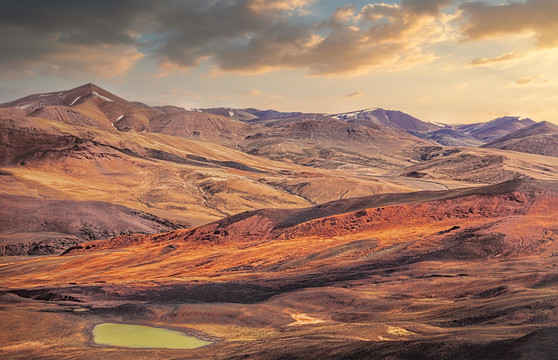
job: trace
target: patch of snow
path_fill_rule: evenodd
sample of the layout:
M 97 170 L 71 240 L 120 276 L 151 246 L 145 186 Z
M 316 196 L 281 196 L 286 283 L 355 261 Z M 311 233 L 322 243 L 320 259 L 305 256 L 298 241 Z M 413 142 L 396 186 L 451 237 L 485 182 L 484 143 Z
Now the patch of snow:
M 118 117 L 116 121 L 118 121 L 124 117 L 124 115 L 122 115 Z
M 233 112 L 229 110 L 229 116 L 233 117 L 234 115 L 234 113 Z
M 365 109 L 357 111 L 344 113 L 330 115 L 342 120 L 345 119 L 349 119 L 362 117 L 365 113 L 373 111 L 379 109 L 377 108 L 367 108 L 369 109 Z
M 94 95 L 103 99 L 107 101 L 113 102 L 114 100 L 108 98 L 99 94 L 95 91 L 93 91 L 93 93 Z
M 38 96 L 42 97 L 46 97 L 51 95 L 49 94 L 41 94 Z
M 69 106 L 73 106 L 81 97 L 82 96 L 79 96 L 75 99 L 74 100 Z
M 61 93 L 56 94 L 59 96 L 63 95 L 62 91 Z
M 28 105 L 24 105 L 16 106 L 17 109 L 21 109 L 24 110 L 32 106 L 31 104 L 26 104 Z

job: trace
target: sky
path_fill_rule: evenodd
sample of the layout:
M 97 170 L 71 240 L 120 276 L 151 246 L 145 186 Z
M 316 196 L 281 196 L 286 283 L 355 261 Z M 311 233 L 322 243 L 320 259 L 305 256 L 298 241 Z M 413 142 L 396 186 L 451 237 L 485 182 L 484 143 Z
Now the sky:
M 403 111 L 427 122 L 466 123 L 485 121 L 508 115 L 558 122 L 558 0 L 493 1 L 429 0 L 376 1 L 306 0 L 112 0 L 81 1 L 66 0 L 1 0 L 0 8 L 0 103 L 27 95 L 69 89 L 91 82 L 126 99 L 154 105 L 175 105 L 190 108 L 220 107 L 273 109 L 284 111 L 339 113 L 374 107 Z

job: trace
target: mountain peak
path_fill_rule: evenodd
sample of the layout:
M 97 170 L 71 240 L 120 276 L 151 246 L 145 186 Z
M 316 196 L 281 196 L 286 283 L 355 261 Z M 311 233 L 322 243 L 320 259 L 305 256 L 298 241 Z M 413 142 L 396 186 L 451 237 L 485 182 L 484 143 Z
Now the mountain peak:
M 119 97 L 116 95 L 92 83 L 87 83 L 81 86 L 62 92 L 68 106 L 72 106 L 78 101 L 88 96 L 92 96 L 104 101 L 124 103 L 128 103 L 128 101 Z

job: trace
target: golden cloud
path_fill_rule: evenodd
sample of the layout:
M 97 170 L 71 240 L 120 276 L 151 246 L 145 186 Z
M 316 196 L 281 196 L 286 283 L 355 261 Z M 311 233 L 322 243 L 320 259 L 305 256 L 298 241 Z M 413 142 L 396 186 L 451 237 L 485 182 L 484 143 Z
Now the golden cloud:
M 303 8 L 312 3 L 316 2 L 316 0 L 249 0 L 248 3 L 248 8 L 253 11 L 257 12 L 278 10 L 285 11 L 290 11 L 298 9 Z
M 492 58 L 477 58 L 472 60 L 467 64 L 469 65 L 476 66 L 481 65 L 485 65 L 502 62 L 513 60 L 525 57 L 526 56 L 525 54 L 517 53 L 511 52 L 513 53 L 508 53 Z
M 261 96 L 262 94 L 263 93 L 259 90 L 255 89 L 250 89 L 246 90 L 242 90 L 239 92 L 242 96 L 253 97 Z
M 533 82 L 533 79 L 529 78 L 522 78 L 524 79 L 520 79 L 516 81 L 515 82 L 516 85 L 524 85 L 529 84 Z
M 345 97 L 352 98 L 354 98 L 359 97 L 364 95 L 364 92 L 360 91 L 356 92 L 355 92 L 348 94 L 346 94 Z

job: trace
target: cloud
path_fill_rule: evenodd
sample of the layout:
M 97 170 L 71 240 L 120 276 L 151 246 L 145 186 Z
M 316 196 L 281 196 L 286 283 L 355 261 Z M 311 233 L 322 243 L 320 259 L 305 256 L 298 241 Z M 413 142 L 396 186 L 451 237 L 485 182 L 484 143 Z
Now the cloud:
M 418 15 L 426 15 L 435 16 L 446 6 L 451 4 L 452 0 L 403 0 L 401 3 L 401 7 L 408 9 L 412 13 Z
M 203 96 L 199 93 L 189 91 L 185 91 L 181 89 L 177 88 L 173 88 L 165 95 L 180 98 L 200 98 Z
M 364 92 L 360 91 L 356 92 L 355 92 L 348 94 L 346 94 L 345 97 L 352 98 L 354 98 L 359 97 L 364 95 Z
M 467 20 L 462 32 L 468 40 L 477 40 L 505 35 L 525 33 L 533 33 L 539 47 L 558 47 L 558 23 L 556 20 L 556 14 L 558 14 L 558 1 L 554 0 L 527 0 L 524 2 L 511 2 L 499 5 L 491 5 L 481 2 L 466 3 L 460 6 L 463 13 L 463 18 Z
M 516 85 L 524 85 L 529 84 L 533 82 L 533 79 L 529 78 L 522 78 L 524 79 L 520 79 L 515 82 Z
M 245 43 L 234 42 L 233 46 L 224 45 L 214 49 L 214 57 L 220 72 L 259 73 L 281 68 L 303 69 L 313 75 L 322 75 L 353 74 L 365 72 L 375 68 L 391 66 L 395 68 L 417 63 L 431 61 L 435 56 L 423 52 L 420 46 L 436 35 L 438 25 L 429 11 L 414 13 L 406 6 L 378 4 L 365 6 L 359 12 L 355 7 L 350 5 L 339 8 L 328 18 L 312 26 L 297 24 L 281 19 L 277 23 L 264 26 L 260 31 L 247 33 Z M 434 0 L 435 4 L 440 4 L 439 0 Z
M 502 62 L 513 60 L 525 57 L 525 54 L 517 53 L 511 52 L 513 53 L 508 53 L 492 58 L 477 58 L 472 60 L 467 64 L 469 65 L 476 66 L 481 65 L 485 65 Z
M 104 0 L 93 2 L 80 2 L 65 0 L 42 1 L 18 0 L 3 0 L 0 15 L 0 47 L 2 51 L 0 58 L 0 76 L 32 75 L 38 72 L 44 73 L 73 75 L 86 73 L 108 78 L 124 74 L 132 68 L 135 62 L 143 56 L 138 49 L 138 38 L 126 30 L 135 25 L 138 29 L 142 19 L 148 12 L 149 4 L 127 0 L 116 2 Z M 130 5 L 135 8 L 131 13 L 126 10 Z
M 262 94 L 263 93 L 259 90 L 255 89 L 251 89 L 247 90 L 242 90 L 239 92 L 242 96 L 253 97 L 261 96 Z
M 157 60 L 161 69 L 161 76 L 195 67 L 206 60 L 213 66 L 216 74 L 225 72 L 258 73 L 287 68 L 303 70 L 312 75 L 343 75 L 360 73 L 379 68 L 395 69 L 432 60 L 436 57 L 423 50 L 421 46 L 437 39 L 444 30 L 444 15 L 440 12 L 451 0 L 403 0 L 400 5 L 370 4 L 360 9 L 353 6 L 342 6 L 328 18 L 313 23 L 305 16 L 309 5 L 318 0 L 170 0 L 162 2 L 147 0 L 101 0 L 88 2 L 65 0 L 3 0 L 0 21 L 1 73 L 9 69 L 14 72 L 63 72 L 68 69 L 75 73 L 90 73 L 106 77 L 113 77 L 126 74 L 143 55 Z
M 314 2 L 318 0 L 314 0 L 258 0 L 252 0 L 248 2 L 248 7 L 252 10 L 258 12 L 278 10 L 287 11 L 299 10 L 305 7 L 309 4 Z
M 512 84 L 515 85 L 519 85 L 538 84 L 538 85 L 551 83 L 548 79 L 543 78 L 542 79 L 540 75 L 535 75 L 533 76 L 519 79 Z

